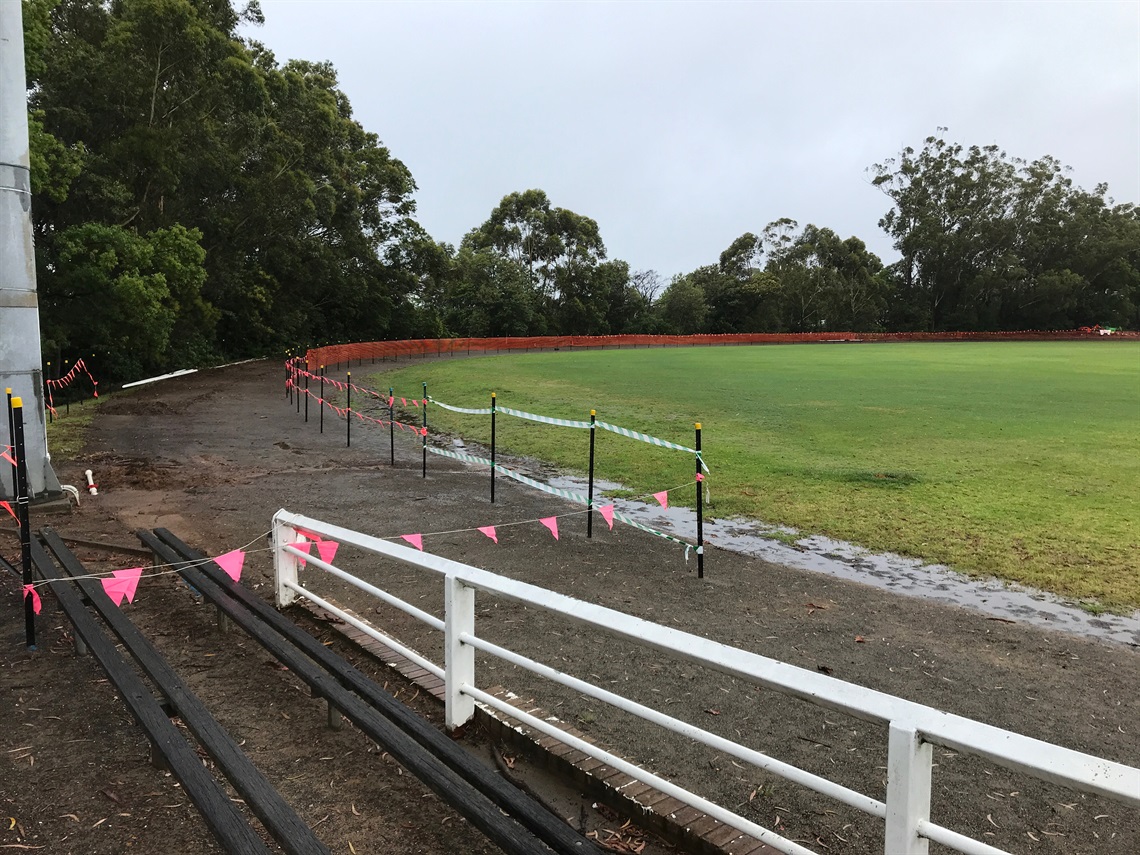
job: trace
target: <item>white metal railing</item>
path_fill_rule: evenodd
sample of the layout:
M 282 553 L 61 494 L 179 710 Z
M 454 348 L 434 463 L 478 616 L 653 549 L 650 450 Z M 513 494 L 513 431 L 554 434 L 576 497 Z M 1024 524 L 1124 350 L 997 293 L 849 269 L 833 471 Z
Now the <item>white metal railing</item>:
M 1003 851 L 929 821 L 933 744 L 976 756 L 1030 776 L 1140 807 L 1140 769 L 1091 756 L 843 681 L 424 552 L 283 510 L 273 516 L 276 603 L 283 608 L 302 595 L 391 647 L 445 681 L 446 724 L 453 729 L 473 717 L 476 701 L 505 713 L 540 732 L 556 736 L 576 749 L 790 855 L 812 855 L 810 850 L 562 730 L 477 688 L 475 674 L 475 651 L 480 650 L 771 772 L 885 821 L 885 851 L 894 855 L 925 855 L 929 840 L 970 855 L 1002 855 Z M 885 803 L 768 756 L 479 638 L 475 630 L 475 594 L 477 590 L 546 610 L 772 690 L 888 727 L 888 777 Z M 445 666 L 440 667 L 328 603 L 298 583 L 301 561 L 321 569 L 444 632 Z M 303 531 L 439 574 L 444 580 L 445 617 L 443 621 L 296 547 Z

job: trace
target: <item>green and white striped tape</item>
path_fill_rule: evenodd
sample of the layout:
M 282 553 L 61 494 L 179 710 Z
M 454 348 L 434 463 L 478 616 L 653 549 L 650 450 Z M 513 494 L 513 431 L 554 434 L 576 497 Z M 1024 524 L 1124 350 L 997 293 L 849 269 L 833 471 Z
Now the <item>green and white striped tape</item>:
M 458 407 L 441 402 L 429 396 L 428 399 L 431 403 L 450 411 L 466 414 L 477 415 L 489 415 L 493 412 L 491 408 L 475 409 Z
M 515 410 L 507 407 L 499 406 L 496 411 L 509 415 L 542 423 L 575 428 L 588 429 L 591 427 L 591 422 L 560 419 L 529 413 L 524 411 Z
M 496 471 L 512 479 L 544 492 L 585 505 L 589 504 L 587 497 L 570 491 L 558 489 L 496 464 Z
M 596 426 L 623 436 L 639 440 L 657 446 L 678 450 L 697 455 L 705 472 L 709 472 L 708 467 L 695 449 L 666 441 L 649 435 L 603 422 L 597 421 Z
M 428 445 L 427 449 L 430 453 L 466 462 L 490 466 L 491 460 L 435 447 Z
M 584 505 L 589 505 L 588 497 L 580 494 L 556 488 L 499 465 L 494 465 L 495 470 L 503 475 L 540 491 Z M 614 519 L 632 527 L 686 547 L 693 547 L 687 541 L 652 528 L 615 511 Z M 434 454 L 466 462 L 490 466 L 492 461 L 480 457 L 428 446 L 427 450 Z
M 690 548 L 693 545 L 684 540 L 642 524 L 622 514 L 615 512 L 614 519 L 622 522 L 630 526 L 670 541 Z

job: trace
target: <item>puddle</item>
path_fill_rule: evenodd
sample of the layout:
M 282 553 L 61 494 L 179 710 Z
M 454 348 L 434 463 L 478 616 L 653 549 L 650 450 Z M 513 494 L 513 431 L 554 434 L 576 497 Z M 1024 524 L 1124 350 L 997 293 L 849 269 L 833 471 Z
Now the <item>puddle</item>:
M 1140 610 L 1130 615 L 1092 614 L 1052 594 L 993 579 L 974 579 L 944 566 L 888 553 L 874 553 L 858 546 L 820 536 L 798 536 L 797 530 L 744 519 L 723 519 L 712 522 L 706 519 L 703 534 L 712 545 L 775 563 L 867 584 L 892 592 L 969 608 L 998 618 L 1064 631 L 1072 634 L 1140 647 Z M 629 500 L 618 499 L 613 502 L 618 511 L 638 522 L 691 541 L 695 539 L 696 511 L 682 507 L 663 508 Z M 586 493 L 586 481 L 574 477 L 560 476 L 545 479 L 554 487 Z M 618 490 L 622 485 L 595 480 L 595 490 Z M 771 538 L 772 534 L 794 541 L 794 546 Z

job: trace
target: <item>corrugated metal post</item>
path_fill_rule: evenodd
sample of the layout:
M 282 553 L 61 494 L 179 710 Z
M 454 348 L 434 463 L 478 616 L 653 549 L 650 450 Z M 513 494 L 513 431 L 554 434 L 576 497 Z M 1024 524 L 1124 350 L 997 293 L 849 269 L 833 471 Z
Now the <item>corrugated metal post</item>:
M 33 599 L 27 592 L 27 586 L 33 585 L 31 550 L 31 535 L 28 508 L 30 500 L 26 461 L 26 447 L 24 435 L 24 420 L 22 399 L 18 397 L 12 398 L 13 444 L 14 448 L 13 455 L 16 460 L 16 492 L 17 520 L 20 530 L 22 569 L 22 580 L 25 587 L 24 604 L 26 643 L 28 650 L 36 650 L 35 617 Z
M 697 519 L 696 526 L 697 543 L 696 548 L 698 572 L 698 578 L 703 578 L 704 574 L 703 561 L 704 557 L 703 524 L 703 493 L 701 489 L 702 484 L 699 479 L 701 475 L 701 448 L 702 430 L 701 423 L 695 423 L 695 448 L 696 452 L 695 469 L 698 477 L 696 494 L 696 515 Z
M 44 383 L 41 356 L 41 336 L 31 209 L 32 199 L 23 21 L 23 2 L 0 2 L 0 387 L 10 387 L 23 403 L 25 452 L 23 456 L 28 482 L 28 498 L 53 497 L 62 492 L 52 467 L 47 446 Z M 0 480 L 0 498 L 10 499 L 7 485 Z
M 591 409 L 590 414 L 589 447 L 587 521 L 587 537 L 592 539 L 593 504 L 594 482 L 595 444 L 596 426 L 596 410 Z

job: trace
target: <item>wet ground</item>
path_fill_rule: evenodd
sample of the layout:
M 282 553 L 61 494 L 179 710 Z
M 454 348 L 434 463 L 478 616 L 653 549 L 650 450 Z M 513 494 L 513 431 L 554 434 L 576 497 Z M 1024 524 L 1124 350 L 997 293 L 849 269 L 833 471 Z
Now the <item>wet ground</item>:
M 782 565 L 825 574 L 905 595 L 975 610 L 988 615 L 1081 636 L 1140 647 L 1140 610 L 1128 615 L 1094 612 L 1044 591 L 1025 588 L 996 579 L 974 578 L 944 566 L 890 553 L 874 553 L 857 545 L 817 535 L 803 536 L 794 529 L 743 519 L 704 519 L 704 537 L 717 547 Z M 654 528 L 695 542 L 696 514 L 693 509 L 675 506 L 664 508 L 638 501 L 615 499 L 615 508 L 621 513 Z M 568 475 L 551 479 L 551 486 L 585 493 L 586 482 Z M 620 484 L 597 481 L 594 487 L 602 491 L 623 489 Z

